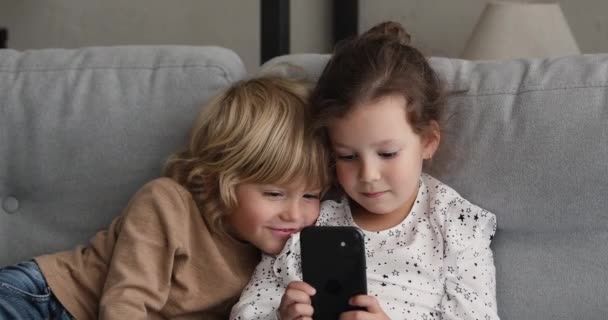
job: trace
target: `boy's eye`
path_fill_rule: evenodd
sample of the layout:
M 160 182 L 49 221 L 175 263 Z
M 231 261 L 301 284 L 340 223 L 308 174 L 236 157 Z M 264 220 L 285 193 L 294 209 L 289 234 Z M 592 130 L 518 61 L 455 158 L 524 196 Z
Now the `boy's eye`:
M 394 158 L 397 154 L 397 152 L 382 152 L 377 154 L 379 155 L 379 156 L 383 158 L 388 158 L 386 159 Z
M 279 197 L 283 194 L 280 192 L 272 191 L 271 191 L 264 192 L 264 195 L 270 197 Z
M 318 199 L 320 198 L 320 194 L 316 193 L 312 193 L 310 194 L 306 194 L 305 193 L 304 198 L 309 199 Z

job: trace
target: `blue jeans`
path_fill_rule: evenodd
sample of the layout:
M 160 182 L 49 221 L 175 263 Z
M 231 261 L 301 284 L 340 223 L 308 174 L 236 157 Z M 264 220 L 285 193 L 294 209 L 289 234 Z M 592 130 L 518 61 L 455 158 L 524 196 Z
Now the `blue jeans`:
M 39 319 L 47 319 L 72 320 L 73 318 L 65 309 L 52 293 L 37 264 L 32 260 L 13 265 L 0 269 L 0 320 L 8 319 L 15 320 L 26 319 L 30 320 Z

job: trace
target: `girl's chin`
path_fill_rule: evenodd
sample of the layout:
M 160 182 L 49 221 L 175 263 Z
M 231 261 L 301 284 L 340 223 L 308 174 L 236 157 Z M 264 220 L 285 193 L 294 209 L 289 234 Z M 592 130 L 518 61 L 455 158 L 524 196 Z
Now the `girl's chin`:
M 385 215 L 395 213 L 396 211 L 400 211 L 401 206 L 390 206 L 386 204 L 383 205 L 381 204 L 365 202 L 361 201 L 363 202 L 358 205 L 360 211 L 361 211 L 367 214 L 381 215 Z

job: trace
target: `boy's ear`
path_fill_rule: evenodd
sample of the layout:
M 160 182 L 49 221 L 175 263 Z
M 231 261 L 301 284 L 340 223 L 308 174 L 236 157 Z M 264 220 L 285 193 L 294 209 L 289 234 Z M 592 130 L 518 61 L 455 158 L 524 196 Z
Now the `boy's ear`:
M 431 120 L 429 130 L 425 134 L 423 142 L 424 147 L 423 154 L 424 159 L 431 159 L 436 151 L 438 149 L 441 137 L 440 131 L 440 127 L 438 122 L 434 120 Z

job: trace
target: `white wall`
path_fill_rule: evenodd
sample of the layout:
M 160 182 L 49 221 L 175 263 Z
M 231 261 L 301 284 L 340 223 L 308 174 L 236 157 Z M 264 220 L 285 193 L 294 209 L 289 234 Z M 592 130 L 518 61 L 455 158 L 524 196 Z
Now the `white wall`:
M 74 0 L 0 0 L 0 26 L 9 27 L 8 47 L 21 50 L 53 47 L 70 48 L 85 46 L 120 45 L 140 44 L 217 45 L 230 48 L 240 55 L 249 71 L 256 71 L 260 61 L 260 0 Z M 331 47 L 331 2 L 327 0 L 291 0 L 290 11 L 291 27 L 291 36 L 290 40 L 291 52 L 328 52 Z
M 52 47 L 68 48 L 95 45 L 156 44 L 218 45 L 230 48 L 240 55 L 249 70 L 256 71 L 260 60 L 260 0 L 0 0 L 0 26 L 9 27 L 9 47 L 21 50 Z M 486 0 L 360 0 L 360 31 L 364 30 L 376 23 L 390 19 L 402 22 L 413 36 L 415 44 L 421 47 L 426 54 L 453 57 L 459 57 L 483 7 Z M 291 0 L 291 52 L 329 52 L 331 48 L 331 0 Z M 560 0 L 562 7 L 582 53 L 608 52 L 608 0 Z
M 230 48 L 239 53 L 248 68 L 255 68 L 259 63 L 260 42 L 259 27 L 260 8 L 259 1 L 238 0 L 5 0 L 0 0 L 0 25 L 10 28 L 8 46 L 19 50 L 52 47 L 72 48 L 84 46 L 141 44 L 218 45 Z
M 459 57 L 485 5 L 485 0 L 360 0 L 360 13 L 359 30 L 363 31 L 377 23 L 386 20 L 393 20 L 401 22 L 412 36 L 414 44 L 422 48 L 423 52 L 429 55 L 453 57 Z M 559 0 L 561 7 L 582 53 L 608 53 L 608 0 Z M 552 2 L 540 0 L 536 2 Z
M 290 5 L 290 32 L 290 48 L 292 53 L 301 53 L 318 52 L 322 53 L 331 51 L 332 32 L 332 1 L 328 0 L 291 0 Z

